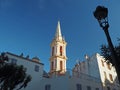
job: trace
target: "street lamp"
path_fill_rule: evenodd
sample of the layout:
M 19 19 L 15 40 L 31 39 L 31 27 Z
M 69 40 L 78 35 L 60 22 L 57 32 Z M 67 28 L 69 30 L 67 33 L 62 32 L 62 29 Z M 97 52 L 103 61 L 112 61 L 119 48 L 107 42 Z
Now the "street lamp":
M 117 56 L 112 43 L 108 30 L 109 26 L 108 19 L 108 9 L 103 6 L 97 6 L 96 10 L 93 12 L 94 16 L 98 21 L 100 26 L 103 30 L 106 36 L 108 43 L 112 56 L 112 62 L 111 62 L 113 66 L 114 64 L 114 68 L 115 67 L 118 78 L 119 84 L 120 82 L 120 70 Z

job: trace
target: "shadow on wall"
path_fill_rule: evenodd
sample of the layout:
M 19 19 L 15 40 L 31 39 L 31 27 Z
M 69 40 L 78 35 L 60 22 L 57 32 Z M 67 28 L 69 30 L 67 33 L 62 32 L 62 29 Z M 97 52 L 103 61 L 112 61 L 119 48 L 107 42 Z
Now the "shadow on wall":
M 109 81 L 106 77 L 103 87 L 103 90 L 119 90 L 120 88 L 120 86 L 117 76 L 114 80 L 111 75 L 110 73 L 109 78 L 110 79 Z

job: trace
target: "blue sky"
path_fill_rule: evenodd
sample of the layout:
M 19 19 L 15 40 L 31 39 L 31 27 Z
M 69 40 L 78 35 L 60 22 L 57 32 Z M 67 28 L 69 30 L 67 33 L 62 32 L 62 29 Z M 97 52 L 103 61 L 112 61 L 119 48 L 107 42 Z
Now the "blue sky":
M 108 8 L 109 12 L 109 22 L 110 26 L 109 31 L 112 38 L 113 43 L 116 44 L 117 42 L 117 38 L 120 37 L 120 13 L 119 11 L 120 7 L 119 2 L 120 4 L 120 0 L 68 0 L 0 0 L 0 52 L 11 52 L 15 54 L 19 55 L 23 52 L 25 56 L 30 55 L 30 58 L 37 56 L 41 59 L 41 62 L 45 64 L 45 71 L 49 71 L 50 46 L 51 41 L 54 37 L 58 20 L 60 20 L 61 24 L 61 28 L 62 34 L 65 38 L 67 42 L 67 55 L 68 59 L 67 64 L 67 68 L 72 68 L 76 62 L 76 60 L 84 60 L 84 55 L 87 54 L 91 56 L 97 52 L 99 53 L 100 51 L 100 45 L 103 44 L 107 44 L 105 35 L 104 34 L 97 21 L 93 16 L 93 12 L 98 5 L 102 5 Z

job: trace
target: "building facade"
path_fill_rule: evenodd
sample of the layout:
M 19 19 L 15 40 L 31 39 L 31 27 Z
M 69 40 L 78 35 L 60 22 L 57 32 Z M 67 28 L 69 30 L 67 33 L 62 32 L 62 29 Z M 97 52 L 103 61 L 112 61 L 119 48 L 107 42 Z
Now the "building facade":
M 100 79 L 103 89 L 104 90 L 119 90 L 120 88 L 120 86 L 118 82 L 117 75 L 115 69 L 111 64 L 111 63 L 106 62 L 105 58 L 104 58 L 99 54 L 97 53 L 95 54 L 91 57 L 90 57 L 87 55 L 85 55 L 85 60 L 81 62 L 78 62 L 73 69 L 73 76 L 80 77 L 82 73 L 83 74 L 86 74 L 96 78 Z
M 13 64 L 22 65 L 27 69 L 26 73 L 30 75 L 31 75 L 32 79 L 28 84 L 28 86 L 24 89 L 23 87 L 22 90 L 35 90 L 33 89 L 39 90 L 39 89 L 35 88 L 39 86 L 40 80 L 42 80 L 43 74 L 43 72 L 44 64 L 40 62 L 40 60 L 36 57 L 35 57 L 31 59 L 28 58 L 28 55 L 27 57 L 23 57 L 23 54 L 19 55 L 16 55 L 12 53 L 8 52 L 6 52 L 5 55 L 8 56 L 9 62 Z
M 7 52 L 6 55 L 8 56 L 10 64 L 11 63 L 17 64 L 19 65 L 23 65 L 26 69 L 27 67 L 27 74 L 29 74 L 32 76 L 32 80 L 25 89 L 21 89 L 24 90 L 65 90 L 120 90 L 120 85 L 118 84 L 117 75 L 115 69 L 111 64 L 106 62 L 104 58 L 99 54 L 97 53 L 90 57 L 87 55 L 85 55 L 85 60 L 83 61 L 77 62 L 71 71 L 67 71 L 67 69 L 66 62 L 67 64 L 66 47 L 67 43 L 65 40 L 62 35 L 60 26 L 60 22 L 58 20 L 58 22 L 54 39 L 52 41 L 50 47 L 51 45 L 51 54 L 49 62 L 50 62 L 50 70 L 48 73 L 44 71 L 44 64 L 40 62 L 39 58 L 35 57 L 31 59 L 29 59 L 29 56 L 25 57 L 23 57 L 23 54 L 19 55 L 17 55 Z
M 49 78 L 44 78 L 41 80 L 40 87 L 38 87 L 42 90 L 103 90 L 102 87 L 101 82 L 100 80 L 93 77 L 89 76 L 85 74 L 83 74 L 79 77 L 71 76 L 67 71 L 66 74 L 61 76 L 53 76 Z

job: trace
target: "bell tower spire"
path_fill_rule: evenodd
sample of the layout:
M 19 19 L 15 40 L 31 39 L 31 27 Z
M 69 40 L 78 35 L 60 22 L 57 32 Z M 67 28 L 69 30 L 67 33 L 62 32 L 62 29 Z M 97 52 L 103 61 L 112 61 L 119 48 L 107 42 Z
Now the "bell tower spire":
M 61 40 L 62 38 L 61 29 L 60 25 L 60 21 L 59 20 L 57 26 L 56 31 L 55 38 Z
M 66 59 L 67 61 L 66 52 L 66 46 L 67 44 L 63 37 L 62 37 L 60 25 L 60 21 L 58 21 L 58 22 L 55 35 L 54 39 L 52 41 L 51 46 L 51 50 L 50 65 L 50 74 L 57 74 L 57 75 L 61 74 L 65 74 L 66 70 Z
M 60 25 L 60 21 L 58 21 L 56 32 L 56 36 L 55 34 L 56 37 L 61 37 L 61 30 Z

